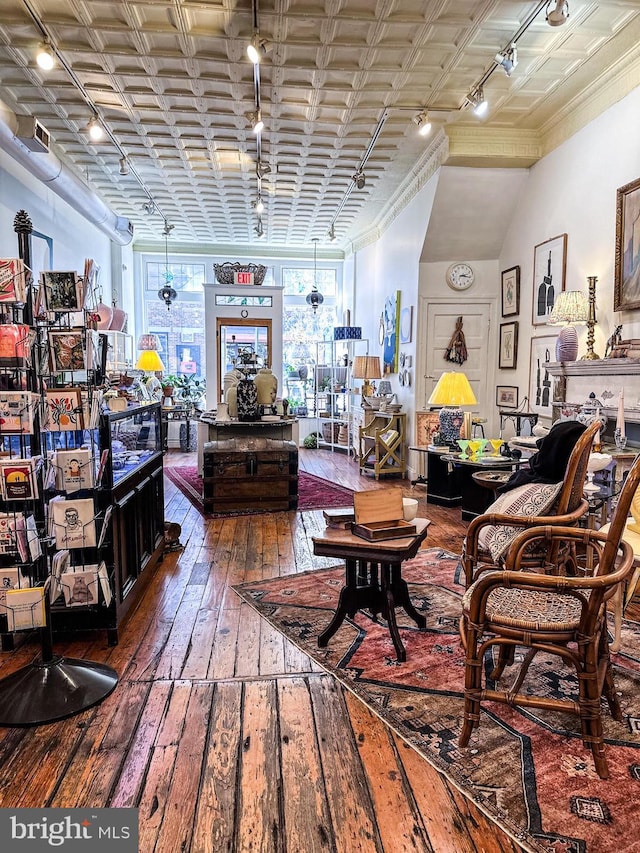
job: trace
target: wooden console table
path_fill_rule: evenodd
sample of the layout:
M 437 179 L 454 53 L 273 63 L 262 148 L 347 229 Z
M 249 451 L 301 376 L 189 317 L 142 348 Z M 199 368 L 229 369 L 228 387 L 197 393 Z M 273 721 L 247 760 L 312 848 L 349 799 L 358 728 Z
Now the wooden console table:
M 347 530 L 327 528 L 322 536 L 312 537 L 314 554 L 318 556 L 336 557 L 345 561 L 346 581 L 340 593 L 338 606 L 333 618 L 327 628 L 318 636 L 318 647 L 326 647 L 330 638 L 334 635 L 347 616 L 353 617 L 358 610 L 368 609 L 374 617 L 380 614 L 386 619 L 399 662 L 406 662 L 406 652 L 400 637 L 395 616 L 395 608 L 400 605 L 421 630 L 426 629 L 426 618 L 415 609 L 411 602 L 406 581 L 402 580 L 401 567 L 405 560 L 415 557 L 426 536 L 430 521 L 425 519 L 415 519 L 417 533 L 407 538 L 370 542 L 353 534 Z

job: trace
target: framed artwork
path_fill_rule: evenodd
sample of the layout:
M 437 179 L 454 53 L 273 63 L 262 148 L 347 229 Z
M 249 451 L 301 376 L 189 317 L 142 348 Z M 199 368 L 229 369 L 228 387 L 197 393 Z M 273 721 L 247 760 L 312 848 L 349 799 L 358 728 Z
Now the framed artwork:
M 529 411 L 538 413 L 542 417 L 551 417 L 552 411 L 553 391 L 552 387 L 553 379 L 548 370 L 548 364 L 552 361 L 555 348 L 556 336 L 550 335 L 531 339 L 529 389 Z
M 615 264 L 614 287 L 614 311 L 640 308 L 640 235 L 638 228 L 640 213 L 640 178 L 617 190 Z
M 500 325 L 499 354 L 499 369 L 515 369 L 517 365 L 518 329 L 519 324 L 517 320 Z
M 85 370 L 84 338 L 82 330 L 77 330 L 49 330 L 48 335 L 50 360 L 52 372 Z
M 402 309 L 401 308 L 400 317 L 400 344 L 412 343 L 413 308 L 413 305 Z
M 519 388 L 516 386 L 498 385 L 496 388 L 496 406 L 499 408 L 517 408 L 519 401 Z
M 515 316 L 519 314 L 520 306 L 520 266 L 515 266 L 501 272 L 501 295 L 502 317 Z
M 416 435 L 415 437 L 417 445 L 429 445 L 433 443 L 433 434 L 440 431 L 440 421 L 438 412 L 432 412 L 418 411 L 416 414 Z
M 565 233 L 536 245 L 534 251 L 533 293 L 532 322 L 534 326 L 547 324 L 557 293 L 565 290 L 567 237 Z
M 44 303 L 48 311 L 78 311 L 82 309 L 82 296 L 79 279 L 76 272 L 70 271 L 42 271 L 41 276 L 41 282 L 44 298 Z
M 45 411 L 44 426 L 46 430 L 56 432 L 82 430 L 84 425 L 81 390 L 77 388 L 62 388 L 60 389 L 46 389 L 45 394 Z
M 384 366 L 383 371 L 384 375 L 392 374 L 397 372 L 398 364 L 399 331 L 400 313 L 400 307 L 401 291 L 397 290 L 385 300 L 385 304 L 383 317 L 384 323 L 383 354 L 383 360 Z

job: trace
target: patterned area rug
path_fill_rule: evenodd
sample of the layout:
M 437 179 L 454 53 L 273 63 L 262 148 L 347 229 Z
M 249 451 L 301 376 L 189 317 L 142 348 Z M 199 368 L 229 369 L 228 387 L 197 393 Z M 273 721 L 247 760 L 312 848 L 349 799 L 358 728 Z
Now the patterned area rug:
M 462 720 L 464 659 L 457 631 L 462 584 L 458 557 L 438 549 L 428 549 L 403 565 L 403 575 L 409 583 L 411 599 L 427 620 L 427 630 L 421 633 L 401 609 L 396 612 L 408 662 L 398 664 L 386 625 L 361 612 L 352 620 L 346 620 L 324 650 L 317 647 L 316 637 L 329 623 L 344 581 L 344 569 L 332 568 L 240 585 L 235 591 L 283 634 L 334 675 L 527 850 L 549 853 L 629 853 L 640 850 L 637 804 L 640 791 L 640 623 L 624 621 L 622 651 L 614 656 L 616 684 L 620 693 L 624 722 L 615 723 L 605 706 L 604 721 L 610 780 L 602 781 L 595 772 L 590 752 L 581 744 L 577 717 L 532 709 L 518 711 L 496 703 L 485 703 L 481 723 L 464 751 L 456 746 Z M 554 657 L 538 656 L 529 676 L 537 682 L 536 688 L 557 695 L 574 695 L 575 676 Z
M 298 491 L 299 496 L 298 507 L 300 511 L 331 508 L 353 505 L 353 491 L 349 489 L 305 472 L 299 472 Z M 164 472 L 169 478 L 202 514 L 211 517 L 252 514 L 259 511 L 236 511 L 228 513 L 210 513 L 204 511 L 202 495 L 202 479 L 199 475 L 196 466 L 183 466 L 169 467 L 165 466 Z

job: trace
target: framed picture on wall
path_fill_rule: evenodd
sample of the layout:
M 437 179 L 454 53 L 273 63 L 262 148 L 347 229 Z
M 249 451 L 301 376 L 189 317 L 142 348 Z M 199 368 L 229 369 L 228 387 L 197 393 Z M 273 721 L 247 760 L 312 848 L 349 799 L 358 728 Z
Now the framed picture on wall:
M 515 369 L 517 365 L 518 327 L 518 321 L 500 324 L 499 357 L 499 369 Z
M 412 339 L 413 311 L 413 306 L 409 306 L 401 309 L 400 318 L 400 343 L 402 344 L 411 343 Z
M 614 311 L 640 308 L 640 247 L 638 243 L 637 225 L 640 215 L 640 178 L 617 190 L 615 263 L 614 286 Z
M 400 319 L 400 307 L 401 291 L 398 290 L 386 298 L 385 302 L 383 318 L 384 322 L 383 345 L 383 356 L 384 368 L 383 372 L 385 376 L 397 372 L 398 368 L 399 327 Z
M 498 385 L 496 388 L 496 406 L 501 409 L 510 408 L 517 408 L 519 401 L 519 388 L 515 386 Z
M 529 389 L 529 411 L 538 413 L 542 417 L 551 417 L 552 413 L 553 389 L 553 378 L 548 370 L 548 364 L 552 361 L 555 349 L 556 335 L 550 335 L 531 339 Z
M 515 266 L 506 270 L 501 273 L 501 295 L 502 317 L 515 316 L 519 314 L 520 306 L 520 266 Z
M 554 303 L 557 294 L 565 289 L 567 237 L 565 233 L 536 245 L 534 251 L 533 293 L 532 322 L 534 326 L 546 324 Z

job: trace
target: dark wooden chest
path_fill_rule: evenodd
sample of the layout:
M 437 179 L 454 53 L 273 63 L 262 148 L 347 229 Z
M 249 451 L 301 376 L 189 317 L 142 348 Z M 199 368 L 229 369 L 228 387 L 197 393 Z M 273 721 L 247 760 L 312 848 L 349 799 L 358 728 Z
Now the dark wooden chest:
M 296 509 L 298 504 L 298 449 L 293 441 L 255 437 L 239 437 L 208 442 L 204 447 L 203 480 L 203 500 L 205 509 L 214 512 L 249 510 L 277 511 Z

